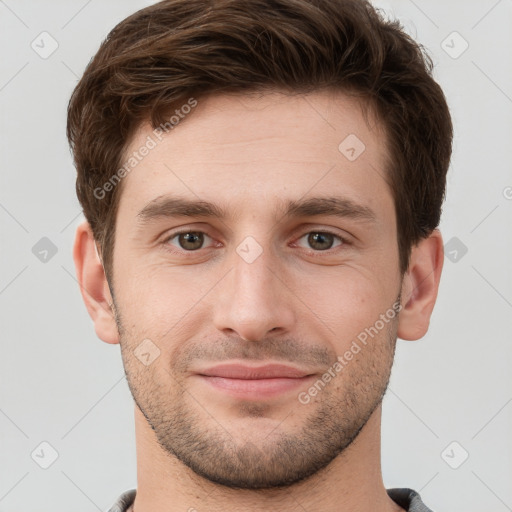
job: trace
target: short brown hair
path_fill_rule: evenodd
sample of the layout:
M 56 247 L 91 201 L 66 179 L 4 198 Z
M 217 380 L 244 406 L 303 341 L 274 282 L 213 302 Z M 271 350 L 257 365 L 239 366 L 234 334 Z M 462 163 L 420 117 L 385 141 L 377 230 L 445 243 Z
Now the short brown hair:
M 96 192 L 117 170 L 135 129 L 148 119 L 155 129 L 174 108 L 186 102 L 187 98 L 215 93 L 272 89 L 306 93 L 325 88 L 358 93 L 373 106 L 387 133 L 387 150 L 391 156 L 386 175 L 395 203 L 401 272 L 407 269 L 412 246 L 431 232 L 439 223 L 452 145 L 452 125 L 449 111 L 443 92 L 432 76 L 432 61 L 422 47 L 405 34 L 399 22 L 387 20 L 365 0 L 164 0 L 135 13 L 118 24 L 104 40 L 72 94 L 68 108 L 67 133 L 77 171 L 76 192 L 100 249 L 107 277 L 111 276 L 116 214 L 122 183 L 100 199 Z

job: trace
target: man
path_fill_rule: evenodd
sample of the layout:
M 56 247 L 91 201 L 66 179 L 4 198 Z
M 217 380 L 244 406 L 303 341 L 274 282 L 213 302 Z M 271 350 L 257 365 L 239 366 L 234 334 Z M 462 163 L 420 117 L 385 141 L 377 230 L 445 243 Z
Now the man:
M 436 298 L 443 262 L 443 245 L 438 226 L 451 150 L 452 126 L 444 95 L 431 75 L 431 61 L 395 22 L 386 21 L 364 0 L 166 0 L 134 13 L 114 28 L 91 61 L 71 98 L 68 113 L 68 135 L 77 167 L 77 193 L 87 220 L 77 229 L 74 256 L 81 292 L 99 338 L 108 343 L 119 343 L 127 379 L 135 404 L 138 486 L 119 497 L 111 512 L 320 510 L 324 512 L 428 511 L 419 494 L 410 488 L 385 489 L 380 464 L 380 428 L 382 400 L 389 381 L 397 338 L 416 341 L 426 333 Z

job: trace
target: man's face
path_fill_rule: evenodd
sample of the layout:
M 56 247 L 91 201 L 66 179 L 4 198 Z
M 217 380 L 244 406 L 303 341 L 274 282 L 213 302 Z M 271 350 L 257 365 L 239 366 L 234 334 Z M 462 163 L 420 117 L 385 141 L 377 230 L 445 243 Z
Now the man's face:
M 367 125 L 357 103 L 342 94 L 317 93 L 307 96 L 216 96 L 200 101 L 190 116 L 166 135 L 124 180 L 117 219 L 113 264 L 113 287 L 123 360 L 133 397 L 154 431 L 161 447 L 206 479 L 232 487 L 265 488 L 292 484 L 324 468 L 354 440 L 382 400 L 389 378 L 396 344 L 397 316 L 389 313 L 401 290 L 394 204 L 390 189 L 384 180 L 386 151 L 383 134 L 378 124 Z M 235 363 L 257 368 L 274 363 L 298 368 L 304 377 L 283 376 L 278 368 L 273 378 L 249 379 L 262 375 L 221 374 L 213 366 Z M 226 214 L 223 218 L 197 211 L 190 216 L 173 214 L 170 198 L 213 203 Z M 157 140 L 150 125 L 143 125 L 131 143 L 127 156 L 146 144 L 148 135 Z M 292 201 L 296 206 L 308 200 L 310 208 L 287 209 Z M 340 200 L 322 204 L 319 198 Z M 336 212 L 325 207 L 337 204 Z

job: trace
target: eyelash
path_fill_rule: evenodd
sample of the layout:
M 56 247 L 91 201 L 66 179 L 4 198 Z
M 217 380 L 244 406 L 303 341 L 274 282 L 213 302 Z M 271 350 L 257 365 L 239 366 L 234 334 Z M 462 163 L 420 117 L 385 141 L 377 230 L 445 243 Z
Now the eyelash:
M 324 229 L 321 230 L 311 230 L 305 233 L 296 240 L 300 240 L 311 233 L 331 235 L 336 238 L 341 242 L 338 246 L 335 246 L 325 250 L 305 249 L 310 254 L 321 256 L 323 254 L 331 254 L 335 249 L 351 244 L 347 239 L 332 231 Z M 161 242 L 167 250 L 174 254 L 182 254 L 190 253 L 191 255 L 199 253 L 203 248 L 190 251 L 180 248 L 169 248 L 169 242 L 182 234 L 192 233 L 191 232 L 203 234 L 213 240 L 206 232 L 194 229 L 186 229 L 172 233 Z

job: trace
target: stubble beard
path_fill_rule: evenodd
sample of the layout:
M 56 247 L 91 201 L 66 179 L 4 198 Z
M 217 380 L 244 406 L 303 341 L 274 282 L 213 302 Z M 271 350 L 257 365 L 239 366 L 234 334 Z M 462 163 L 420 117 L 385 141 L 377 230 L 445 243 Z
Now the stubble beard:
M 299 427 L 287 430 L 286 413 L 279 425 L 268 435 L 253 442 L 258 437 L 256 429 L 257 422 L 264 417 L 269 406 L 263 402 L 239 401 L 239 417 L 251 418 L 254 423 L 254 434 L 235 439 L 226 426 L 226 421 L 207 404 L 191 395 L 186 388 L 186 381 L 171 370 L 163 370 L 156 377 L 155 368 L 145 367 L 134 357 L 133 349 L 138 343 L 127 332 L 117 308 L 116 320 L 120 333 L 122 354 L 128 384 L 135 402 L 155 434 L 159 445 L 166 454 L 177 459 L 196 474 L 213 483 L 235 489 L 274 489 L 290 487 L 325 469 L 352 444 L 382 401 L 388 385 L 395 352 L 398 316 L 388 324 L 379 337 L 371 340 L 362 349 L 358 358 L 351 361 L 334 379 L 344 379 L 341 393 L 333 393 L 336 387 L 328 384 L 310 404 L 302 405 L 296 397 L 291 398 L 290 408 L 297 407 L 300 412 L 307 411 Z

